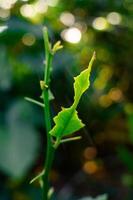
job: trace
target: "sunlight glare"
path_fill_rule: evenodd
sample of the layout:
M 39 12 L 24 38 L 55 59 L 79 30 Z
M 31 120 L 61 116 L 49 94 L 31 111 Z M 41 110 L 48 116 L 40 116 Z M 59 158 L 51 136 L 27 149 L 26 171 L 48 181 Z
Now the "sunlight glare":
M 60 16 L 60 20 L 64 25 L 68 26 L 72 26 L 74 24 L 75 20 L 75 18 L 73 14 L 69 12 L 63 12 Z
M 74 27 L 73 27 L 66 29 L 61 32 L 61 37 L 66 41 L 72 43 L 76 43 L 80 42 L 81 38 L 82 34 L 81 36 L 81 32 L 78 28 Z
M 108 28 L 108 24 L 106 19 L 103 17 L 99 17 L 95 18 L 92 24 L 93 28 L 99 30 L 106 30 Z
M 26 4 L 24 5 L 20 8 L 20 14 L 21 12 L 22 16 L 27 17 L 34 17 L 36 14 L 35 10 L 33 6 L 34 5 Z
M 57 6 L 58 2 L 60 1 L 58 0 L 46 0 L 46 2 L 49 6 L 53 7 Z
M 48 8 L 48 7 L 47 3 L 43 0 L 38 0 L 34 5 L 34 7 L 37 13 L 43 14 L 43 13 L 47 12 Z
M 10 14 L 10 10 L 6 9 L 1 9 L 0 7 L 0 19 L 7 20 L 9 18 Z
M 11 7 L 18 1 L 16 0 L 0 0 L 0 7 L 4 9 L 11 9 Z
M 121 20 L 121 15 L 119 13 L 115 12 L 112 12 L 107 15 L 107 20 L 110 24 L 115 25 L 116 25 L 120 24 Z

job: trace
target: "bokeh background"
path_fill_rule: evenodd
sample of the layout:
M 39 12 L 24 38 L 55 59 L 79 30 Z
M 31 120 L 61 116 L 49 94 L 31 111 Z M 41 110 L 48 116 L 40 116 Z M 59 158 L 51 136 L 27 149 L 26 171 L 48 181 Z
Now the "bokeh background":
M 47 25 L 49 32 L 51 43 L 61 39 L 64 48 L 56 54 L 53 63 L 53 71 L 51 85 L 52 91 L 55 98 L 51 103 L 51 108 L 53 117 L 60 110 L 61 106 L 67 107 L 73 102 L 73 77 L 80 73 L 88 64 L 94 50 L 97 52 L 97 58 L 92 71 L 90 88 L 85 94 L 80 103 L 78 110 L 80 117 L 87 126 L 75 135 L 82 135 L 82 140 L 62 145 L 58 150 L 50 176 L 51 182 L 54 186 L 56 191 L 56 200 L 72 200 L 87 197 L 95 197 L 101 194 L 107 194 L 109 200 L 133 200 L 133 90 L 133 70 L 132 66 L 133 48 L 133 4 L 132 0 L 23 0 L 0 0 L 0 200 L 36 200 L 40 199 L 41 191 L 38 181 L 31 185 L 28 183 L 34 176 L 42 170 L 45 156 L 46 139 L 43 115 L 43 110 L 37 106 L 25 101 L 23 97 L 27 96 L 39 100 L 41 92 L 39 82 L 43 77 L 44 62 L 45 56 L 42 32 L 42 27 Z

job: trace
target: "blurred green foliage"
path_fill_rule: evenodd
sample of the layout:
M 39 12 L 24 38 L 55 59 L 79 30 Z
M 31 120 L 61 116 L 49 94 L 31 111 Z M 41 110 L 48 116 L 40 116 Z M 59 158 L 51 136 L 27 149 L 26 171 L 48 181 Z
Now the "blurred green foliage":
M 32 105 L 24 100 L 24 96 L 32 97 L 38 100 L 41 94 L 39 83 L 43 76 L 43 65 L 45 53 L 43 47 L 42 28 L 44 25 L 48 27 L 51 39 L 53 43 L 57 40 L 61 40 L 65 48 L 57 54 L 54 60 L 53 67 L 53 75 L 51 85 L 55 99 L 52 105 L 53 116 L 60 110 L 60 106 L 66 106 L 71 105 L 73 94 L 72 86 L 73 82 L 72 77 L 76 75 L 87 66 L 93 51 L 97 51 L 97 60 L 93 69 L 91 80 L 91 87 L 82 100 L 78 109 L 83 121 L 87 126 L 82 132 L 83 138 L 80 142 L 65 145 L 65 151 L 62 149 L 59 150 L 53 171 L 51 173 L 51 180 L 55 185 L 58 196 L 56 199 L 60 199 L 61 194 L 68 193 L 70 196 L 64 195 L 64 199 L 73 199 L 83 196 L 95 196 L 99 194 L 108 193 L 110 199 L 132 200 L 133 196 L 132 185 L 133 178 L 131 169 L 133 164 L 132 158 L 133 154 L 133 80 L 132 76 L 133 32 L 133 6 L 131 0 L 70 0 L 0 0 L 0 174 L 1 200 L 11 199 L 18 200 L 38 199 L 39 192 L 38 185 L 29 186 L 28 181 L 39 171 L 41 171 L 44 159 L 43 155 L 45 147 L 45 135 L 42 110 L 35 105 Z M 87 181 L 83 181 L 83 175 L 75 180 L 80 184 L 77 186 L 74 181 L 70 179 L 74 173 L 76 178 L 79 170 L 84 172 L 88 178 Z M 65 182 L 69 182 L 70 187 L 63 187 Z

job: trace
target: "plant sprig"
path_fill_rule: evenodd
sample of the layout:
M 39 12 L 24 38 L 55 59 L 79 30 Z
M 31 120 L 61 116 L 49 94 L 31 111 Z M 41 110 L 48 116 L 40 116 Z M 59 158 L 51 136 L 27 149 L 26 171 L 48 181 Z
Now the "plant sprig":
M 44 120 L 46 130 L 47 138 L 47 143 L 45 160 L 44 167 L 43 171 L 41 173 L 31 180 L 30 184 L 31 183 L 39 179 L 42 189 L 42 200 L 50 200 L 53 194 L 53 188 L 51 189 L 49 185 L 49 175 L 52 165 L 54 159 L 55 151 L 58 147 L 60 144 L 64 143 L 81 139 L 81 136 L 69 137 L 70 135 L 85 126 L 79 118 L 78 116 L 77 107 L 81 98 L 85 91 L 89 88 L 90 82 L 89 78 L 90 78 L 91 69 L 96 56 L 95 52 L 94 52 L 89 64 L 87 68 L 83 71 L 76 77 L 74 79 L 74 100 L 72 105 L 68 108 L 62 108 L 62 109 L 53 119 L 53 120 L 55 124 L 53 128 L 51 125 L 51 121 L 50 102 L 51 98 L 50 87 L 50 83 L 52 63 L 53 57 L 55 53 L 59 50 L 63 48 L 60 41 L 56 42 L 52 47 L 51 43 L 49 41 L 48 32 L 46 27 L 44 27 L 43 30 L 44 41 L 45 51 L 45 57 L 44 80 L 40 80 L 40 85 L 42 92 L 41 98 L 43 98 L 43 103 L 37 101 L 28 97 L 25 99 L 42 107 L 43 107 L 44 111 L 44 116 L 45 122 Z M 63 137 L 67 136 L 67 138 Z

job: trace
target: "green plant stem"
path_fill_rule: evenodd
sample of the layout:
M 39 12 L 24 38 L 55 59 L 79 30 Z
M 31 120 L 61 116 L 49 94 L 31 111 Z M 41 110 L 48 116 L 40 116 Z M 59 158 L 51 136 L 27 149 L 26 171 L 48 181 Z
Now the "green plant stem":
M 54 151 L 55 151 L 52 144 L 51 137 L 49 134 L 49 132 L 51 129 L 50 117 L 49 106 L 48 94 L 48 90 L 47 89 L 44 93 L 45 109 L 44 108 L 45 118 L 45 122 L 47 134 L 47 147 L 46 151 L 45 168 L 45 172 L 43 178 L 43 200 L 47 200 L 47 196 L 49 188 L 49 174 L 52 164 L 54 156 Z
M 45 118 L 45 122 L 47 137 L 47 146 L 46 153 L 45 164 L 44 168 L 45 172 L 43 176 L 43 200 L 48 200 L 49 182 L 49 173 L 51 169 L 52 164 L 54 156 L 54 153 L 55 151 L 52 144 L 51 137 L 49 133 L 49 132 L 51 129 L 51 118 L 50 113 L 49 96 L 49 92 L 48 92 L 50 80 L 50 74 L 52 62 L 52 58 L 53 56 L 50 51 L 49 43 L 48 38 L 48 34 L 46 29 L 44 29 L 44 33 L 45 49 L 46 60 L 45 69 L 44 81 L 48 88 L 45 88 L 43 92 L 43 98 L 45 106 L 44 111 Z

